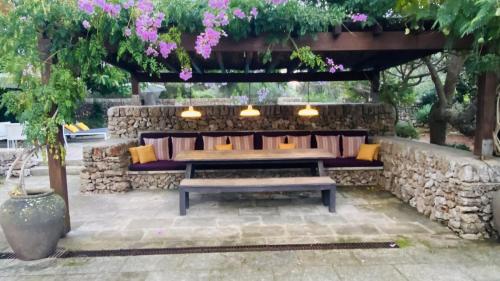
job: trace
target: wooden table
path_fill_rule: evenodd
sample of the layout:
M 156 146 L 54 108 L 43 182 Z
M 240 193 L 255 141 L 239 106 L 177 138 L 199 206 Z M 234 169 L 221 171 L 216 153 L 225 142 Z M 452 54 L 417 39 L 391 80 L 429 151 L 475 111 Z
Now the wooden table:
M 228 151 L 205 151 L 201 150 L 183 151 L 178 153 L 175 158 L 176 161 L 186 162 L 186 173 L 185 178 L 189 179 L 194 177 L 195 169 L 208 169 L 222 165 L 230 167 L 233 165 L 238 165 L 258 167 L 261 164 L 275 164 L 277 169 L 282 164 L 297 164 L 298 166 L 311 168 L 313 175 L 325 176 L 326 174 L 324 170 L 323 159 L 334 158 L 333 154 L 325 150 L 319 149 L 291 149 L 289 150 L 254 150 L 238 151 L 234 150 Z

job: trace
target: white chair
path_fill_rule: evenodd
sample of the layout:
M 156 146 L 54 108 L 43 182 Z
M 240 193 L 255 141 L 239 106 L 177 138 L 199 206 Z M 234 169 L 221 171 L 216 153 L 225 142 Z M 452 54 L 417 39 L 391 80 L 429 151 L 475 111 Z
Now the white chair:
M 26 136 L 24 133 L 24 127 L 22 124 L 18 123 L 12 123 L 6 125 L 6 130 L 7 148 L 11 148 L 11 143 L 13 148 L 17 148 L 17 142 L 26 140 Z
M 0 140 L 6 140 L 7 138 L 6 125 L 11 123 L 9 122 L 0 122 Z

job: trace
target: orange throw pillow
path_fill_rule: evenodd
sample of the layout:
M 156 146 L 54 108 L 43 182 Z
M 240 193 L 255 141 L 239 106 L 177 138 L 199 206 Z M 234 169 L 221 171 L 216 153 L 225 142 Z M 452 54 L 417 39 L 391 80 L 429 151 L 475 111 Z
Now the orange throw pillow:
M 138 147 L 137 150 L 140 164 L 144 164 L 146 163 L 153 162 L 157 161 L 157 160 L 153 146 L 154 145 L 146 145 L 144 146 Z
M 380 144 L 361 144 L 359 151 L 356 158 L 358 160 L 372 161 L 377 159 L 378 157 L 377 155 L 380 148 Z
M 279 143 L 279 149 L 295 149 L 297 145 L 294 143 L 284 144 L 286 143 Z
M 134 164 L 136 164 L 140 162 L 139 157 L 138 150 L 137 152 L 138 147 L 131 147 L 128 149 L 131 156 L 132 162 Z

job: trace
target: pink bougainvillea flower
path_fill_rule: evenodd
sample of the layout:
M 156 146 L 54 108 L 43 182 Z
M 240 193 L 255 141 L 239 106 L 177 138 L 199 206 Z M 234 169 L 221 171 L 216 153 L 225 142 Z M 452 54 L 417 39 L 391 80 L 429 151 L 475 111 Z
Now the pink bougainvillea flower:
M 136 33 L 141 40 L 147 42 L 156 42 L 158 38 L 158 30 L 161 26 L 161 24 L 164 18 L 164 13 L 159 13 L 155 16 L 151 16 L 148 14 L 142 14 L 136 21 Z
M 224 10 L 228 9 L 229 5 L 229 0 L 209 0 L 208 3 L 209 7 L 213 9 L 220 10 Z
M 246 17 L 245 13 L 239 8 L 235 9 L 233 12 L 234 16 L 240 19 L 242 19 Z
M 130 28 L 125 28 L 124 30 L 124 34 L 126 37 L 130 37 L 132 34 L 132 32 Z
M 216 19 L 216 17 L 213 13 L 209 12 L 205 12 L 204 14 L 204 18 L 202 22 L 205 27 L 214 27 Z
M 206 28 L 204 32 L 197 36 L 197 39 L 195 43 L 195 49 L 198 54 L 200 54 L 203 58 L 208 59 L 210 56 L 212 51 L 212 47 L 216 46 L 219 42 L 220 41 L 221 33 L 218 31 L 212 28 Z
M 149 46 L 145 52 L 147 54 L 145 55 L 157 57 L 158 56 L 158 52 L 151 46 Z
M 78 3 L 79 9 L 88 14 L 93 14 L 94 12 L 94 4 L 93 0 L 79 0 Z
M 159 44 L 160 53 L 162 57 L 166 59 L 174 49 L 178 48 L 177 47 L 176 43 L 169 43 L 161 41 Z
M 337 70 L 344 71 L 344 66 L 341 64 L 336 65 L 332 58 L 327 58 L 326 61 L 326 63 L 329 68 L 329 72 L 331 73 L 335 73 Z
M 256 7 L 253 7 L 250 12 L 250 15 L 254 17 L 252 18 L 256 18 L 258 14 L 258 11 Z
M 186 81 L 192 78 L 192 70 L 189 68 L 183 68 L 180 74 L 179 73 L 179 77 L 183 80 Z
M 153 12 L 154 8 L 152 1 L 148 0 L 138 0 L 137 4 L 136 5 L 137 9 L 141 11 L 143 13 L 149 13 Z
M 351 20 L 354 22 L 366 22 L 368 17 L 366 14 L 361 13 L 358 13 L 351 15 Z
M 86 20 L 85 19 L 82 23 L 83 27 L 88 30 L 89 30 L 91 26 L 89 22 Z
M 135 2 L 134 0 L 129 0 L 125 2 L 122 5 L 124 9 L 128 9 L 134 6 Z

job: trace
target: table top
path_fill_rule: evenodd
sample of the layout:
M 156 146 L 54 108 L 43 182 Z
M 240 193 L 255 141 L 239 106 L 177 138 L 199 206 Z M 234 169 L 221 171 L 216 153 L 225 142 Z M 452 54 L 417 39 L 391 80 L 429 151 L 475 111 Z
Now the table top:
M 239 151 L 235 150 L 223 151 L 208 151 L 200 150 L 182 151 L 177 154 L 175 158 L 176 161 L 191 162 L 221 162 L 267 161 L 265 160 L 273 161 L 280 160 L 278 161 L 307 160 L 321 160 L 335 157 L 334 154 L 322 149 L 279 149 L 277 150 L 247 150 Z

